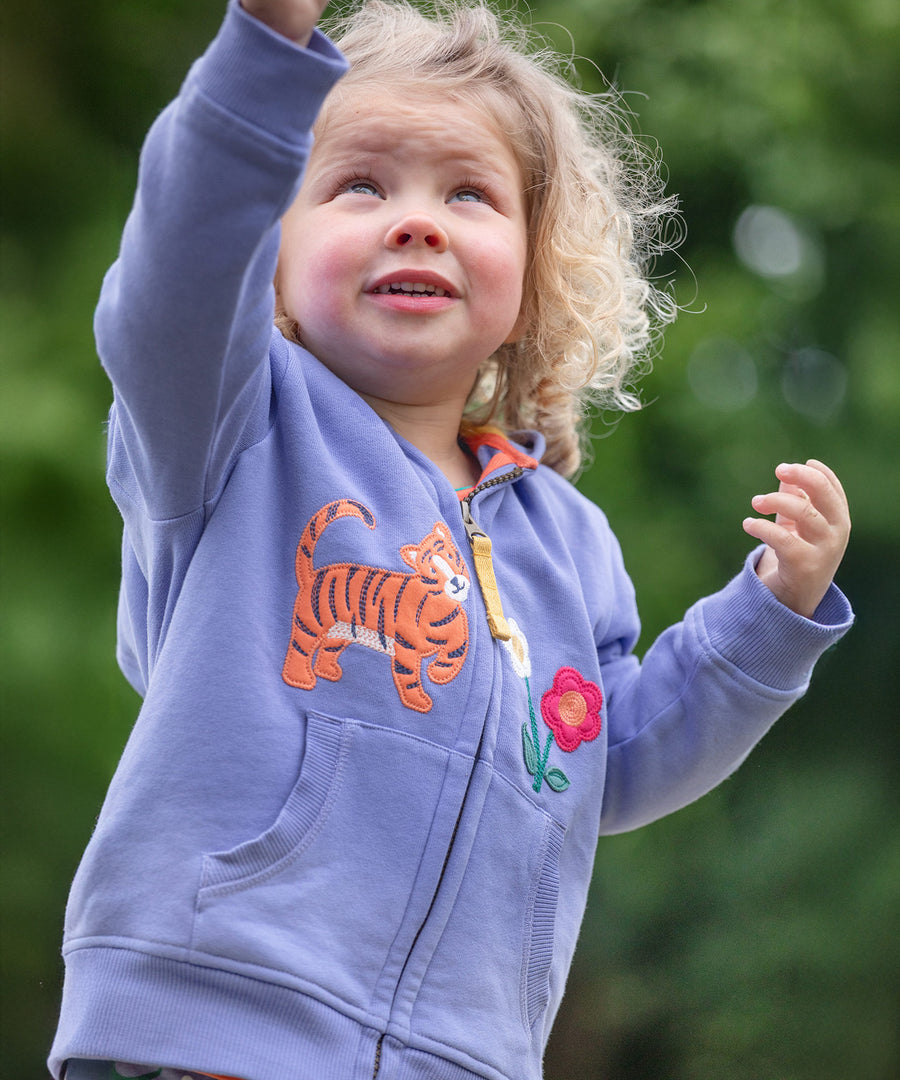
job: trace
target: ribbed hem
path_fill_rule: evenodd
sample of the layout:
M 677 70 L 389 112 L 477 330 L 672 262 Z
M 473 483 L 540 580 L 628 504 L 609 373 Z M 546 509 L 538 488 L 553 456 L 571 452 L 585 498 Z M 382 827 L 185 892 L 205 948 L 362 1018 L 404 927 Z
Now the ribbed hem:
M 204 94 L 250 123 L 292 143 L 312 127 L 324 98 L 348 67 L 339 51 L 317 30 L 304 50 L 244 12 L 236 0 L 231 0 L 225 20 L 203 57 L 194 67 L 190 77 Z
M 48 1063 L 54 1077 L 58 1077 L 64 1060 L 75 1058 L 148 1062 L 161 1066 L 191 1068 L 260 1080 L 371 1080 L 374 1058 L 371 1050 L 378 1033 L 301 992 L 243 976 L 122 948 L 92 947 L 69 952 L 59 1027 Z
M 719 593 L 698 605 L 710 647 L 724 659 L 758 682 L 780 692 L 796 691 L 806 685 L 813 665 L 820 655 L 843 636 L 853 623 L 853 614 L 848 601 L 836 586 L 832 585 L 812 619 L 806 619 L 779 602 L 755 574 L 755 567 L 763 549 L 757 548 L 748 557 L 742 572 Z
M 68 1059 L 121 1060 L 267 1080 L 372 1080 L 377 1057 L 384 1080 L 509 1080 L 487 1066 L 474 1071 L 459 1063 L 467 1055 L 447 1047 L 455 1062 L 439 1054 L 413 1048 L 301 992 L 258 979 L 123 948 L 92 946 L 71 951 L 66 958 L 67 971 L 59 1025 L 48 1063 L 52 1075 L 57 1078 Z
M 483 1066 L 476 1072 L 445 1058 L 436 1056 L 430 1053 L 410 1048 L 388 1036 L 383 1041 L 380 1057 L 379 1080 L 383 1077 L 387 1080 L 509 1080 L 506 1076 L 499 1073 L 487 1066 Z

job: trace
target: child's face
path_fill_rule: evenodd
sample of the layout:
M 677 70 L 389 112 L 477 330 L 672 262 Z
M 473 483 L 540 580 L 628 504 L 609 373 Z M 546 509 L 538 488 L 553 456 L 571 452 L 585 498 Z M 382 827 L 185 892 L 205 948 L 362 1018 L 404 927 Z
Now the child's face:
M 318 135 L 301 191 L 284 219 L 278 278 L 279 297 L 287 314 L 298 322 L 304 346 L 361 394 L 408 404 L 429 404 L 439 399 L 464 402 L 481 364 L 503 343 L 516 337 L 527 257 L 526 212 L 519 166 L 508 142 L 494 120 L 471 104 L 430 91 L 368 87 L 351 89 L 329 107 L 324 129 Z

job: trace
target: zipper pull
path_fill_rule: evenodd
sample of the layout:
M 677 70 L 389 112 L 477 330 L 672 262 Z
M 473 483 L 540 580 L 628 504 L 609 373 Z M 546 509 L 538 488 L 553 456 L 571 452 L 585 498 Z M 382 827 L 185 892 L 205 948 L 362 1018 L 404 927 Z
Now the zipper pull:
M 492 545 L 490 539 L 477 524 L 472 516 L 468 500 L 463 500 L 460 504 L 466 533 L 472 550 L 476 572 L 485 605 L 488 623 L 492 636 L 501 641 L 511 640 L 512 634 L 503 611 L 492 560 Z

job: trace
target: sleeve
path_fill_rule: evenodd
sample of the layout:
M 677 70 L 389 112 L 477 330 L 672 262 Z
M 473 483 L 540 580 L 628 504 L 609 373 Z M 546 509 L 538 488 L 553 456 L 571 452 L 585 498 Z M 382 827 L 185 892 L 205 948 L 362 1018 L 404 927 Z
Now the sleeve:
M 297 193 L 312 141 L 311 128 L 325 95 L 347 67 L 341 55 L 317 30 L 307 49 L 299 48 L 249 16 L 232 0 L 220 32 L 191 70 L 177 99 L 156 119 L 142 150 L 136 199 L 123 233 L 119 257 L 106 276 L 94 321 L 98 352 L 115 390 L 110 422 L 110 479 L 150 520 L 171 520 L 197 511 L 217 495 L 237 454 L 265 434 L 271 378 L 268 357 L 274 305 L 273 278 L 278 252 L 280 218 Z
M 615 545 L 614 556 L 618 610 L 597 648 L 607 695 L 608 750 L 607 775 L 600 830 L 606 835 L 633 829 L 664 816 L 699 798 L 732 773 L 778 718 L 806 691 L 816 659 L 848 630 L 854 618 L 844 595 L 833 584 L 812 619 L 805 619 L 781 604 L 757 577 L 754 569 L 762 548 L 750 553 L 742 570 L 724 589 L 690 607 L 682 621 L 660 634 L 640 663 L 631 651 L 638 632 L 632 589 Z

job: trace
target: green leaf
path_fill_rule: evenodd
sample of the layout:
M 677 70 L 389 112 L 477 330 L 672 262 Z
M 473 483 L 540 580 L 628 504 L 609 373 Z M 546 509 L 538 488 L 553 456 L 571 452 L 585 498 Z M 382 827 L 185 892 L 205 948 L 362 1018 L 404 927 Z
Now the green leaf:
M 565 790 L 570 786 L 570 782 L 566 775 L 559 769 L 554 767 L 545 774 L 545 778 L 549 786 L 555 791 L 560 792 Z
M 531 775 L 535 775 L 538 767 L 537 755 L 529 734 L 527 728 L 527 724 L 523 724 L 522 729 L 524 754 L 526 766 Z

